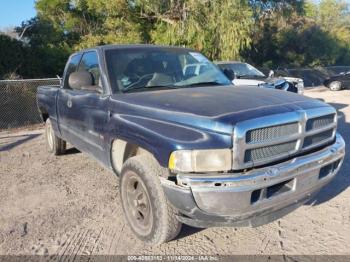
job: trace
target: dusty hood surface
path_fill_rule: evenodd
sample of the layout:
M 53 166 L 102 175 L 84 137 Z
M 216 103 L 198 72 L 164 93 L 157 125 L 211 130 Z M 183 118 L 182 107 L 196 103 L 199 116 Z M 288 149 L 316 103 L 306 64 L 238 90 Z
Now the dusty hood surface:
M 210 86 L 206 87 L 187 88 L 142 92 L 136 93 L 116 94 L 112 96 L 112 101 L 122 114 L 162 120 L 172 122 L 180 123 L 194 127 L 229 133 L 237 122 L 268 115 L 288 112 L 305 109 L 328 106 L 328 105 L 320 101 L 302 96 L 289 92 L 282 92 L 278 90 L 253 87 L 221 86 Z

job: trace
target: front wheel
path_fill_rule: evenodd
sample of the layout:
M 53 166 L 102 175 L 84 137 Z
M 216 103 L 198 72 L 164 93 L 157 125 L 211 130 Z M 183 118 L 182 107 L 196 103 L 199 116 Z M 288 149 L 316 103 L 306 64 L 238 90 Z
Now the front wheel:
M 340 81 L 333 81 L 328 84 L 330 85 L 328 85 L 331 91 L 340 91 L 342 89 L 342 85 Z
M 173 239 L 179 234 L 182 224 L 176 219 L 176 211 L 167 200 L 160 182 L 159 178 L 164 170 L 153 157 L 146 155 L 140 155 L 128 159 L 123 166 L 121 173 L 120 186 L 120 192 L 122 205 L 125 216 L 128 223 L 135 235 L 141 240 L 150 245 L 158 245 Z
M 55 135 L 54 131 L 52 127 L 50 119 L 48 118 L 45 123 L 45 133 L 47 149 L 48 152 L 53 154 L 56 155 L 60 155 L 65 153 L 66 147 L 66 142 Z

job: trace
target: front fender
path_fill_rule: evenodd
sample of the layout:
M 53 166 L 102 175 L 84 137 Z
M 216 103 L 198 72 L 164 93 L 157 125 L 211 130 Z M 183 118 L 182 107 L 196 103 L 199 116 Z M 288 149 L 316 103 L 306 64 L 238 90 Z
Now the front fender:
M 112 142 L 115 138 L 122 139 L 130 143 L 135 144 L 143 148 L 153 154 L 161 166 L 166 167 L 168 166 L 168 160 L 172 151 L 183 149 L 207 149 L 232 148 L 232 139 L 231 135 L 214 132 L 210 130 L 197 129 L 193 127 L 171 122 L 137 116 L 121 114 L 113 114 L 109 123 L 110 142 Z

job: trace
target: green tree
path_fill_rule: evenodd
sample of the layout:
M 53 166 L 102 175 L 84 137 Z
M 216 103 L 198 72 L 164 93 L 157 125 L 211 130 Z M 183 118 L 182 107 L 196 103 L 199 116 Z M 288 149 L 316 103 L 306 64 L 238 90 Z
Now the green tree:
M 23 67 L 23 63 L 26 51 L 21 42 L 16 39 L 10 37 L 1 33 L 0 34 L 0 80 L 11 74 L 12 75 L 22 73 Z
M 37 17 L 24 22 L 20 26 L 15 29 L 20 36 L 23 44 L 26 48 L 27 52 L 24 58 L 24 63 L 27 63 L 27 67 L 28 69 L 23 76 L 28 77 L 54 77 L 57 75 L 61 75 L 65 64 L 65 62 L 71 52 L 70 43 L 71 42 L 63 31 L 56 30 L 49 21 Z
M 299 20 L 292 23 L 279 34 L 277 38 L 277 45 L 279 46 L 278 55 L 279 60 L 274 62 L 284 65 L 291 65 L 295 67 L 302 67 L 309 66 L 313 67 L 318 66 L 325 66 L 331 64 L 335 64 L 341 51 L 342 47 L 332 36 L 325 31 L 316 23 L 306 18 L 299 18 Z
M 247 1 L 235 0 L 214 0 L 210 1 L 194 0 L 174 0 L 168 1 L 142 0 L 77 0 L 73 1 L 67 0 L 37 0 L 36 7 L 40 17 L 50 21 L 57 30 L 64 31 L 72 39 L 77 41 L 72 45 L 75 50 L 101 44 L 116 43 L 140 43 L 148 42 L 161 44 L 189 46 L 201 50 L 213 59 L 228 59 L 239 57 L 240 50 L 250 44 L 249 30 L 252 23 L 252 13 Z
M 239 59 L 246 60 L 254 64 L 270 67 L 285 66 L 312 66 L 350 63 L 350 20 L 349 3 L 344 0 L 322 0 L 318 3 L 310 0 L 145 0 L 36 0 L 36 8 L 38 12 L 37 17 L 23 23 L 16 30 L 21 39 L 15 39 L 4 36 L 0 36 L 0 75 L 13 72 L 24 77 L 39 77 L 54 76 L 61 73 L 68 56 L 72 51 L 103 44 L 116 43 L 150 43 L 191 47 L 201 51 L 213 60 L 222 60 Z
M 348 13 L 346 7 L 342 1 L 336 0 L 322 0 L 319 5 L 312 1 L 279 1 L 251 1 L 255 20 L 252 36 L 253 41 L 251 49 L 244 50 L 243 54 L 246 59 L 255 64 L 272 68 L 280 66 L 320 66 L 343 63 L 350 63 L 349 56 L 350 47 L 345 44 L 349 43 L 348 36 L 349 28 Z
M 279 43 L 282 31 L 288 28 L 291 23 L 304 14 L 304 1 L 280 0 L 266 0 L 264 1 L 250 0 L 249 3 L 253 11 L 254 25 L 250 33 L 252 40 L 251 48 L 246 49 L 242 51 L 243 57 L 250 62 L 259 66 L 274 67 L 276 66 L 276 62 L 281 60 Z
M 321 28 L 346 45 L 350 48 L 350 19 L 349 2 L 342 0 L 321 0 L 318 6 L 310 1 L 306 3 L 308 8 L 307 16 L 311 18 L 317 22 L 321 27 Z
M 76 41 L 72 43 L 73 49 L 79 49 L 103 44 L 114 43 L 125 43 L 142 42 L 141 35 L 138 24 L 133 21 L 133 15 L 130 11 L 130 7 L 127 1 L 119 0 L 77 0 L 73 1 L 67 0 L 37 0 L 36 6 L 39 16 L 49 20 L 56 29 L 64 32 L 72 39 Z
M 158 44 L 175 45 L 179 45 L 191 47 L 201 51 L 212 59 L 235 59 L 239 57 L 241 49 L 249 46 L 251 42 L 249 33 L 253 22 L 251 9 L 246 1 L 236 0 L 214 0 L 210 1 L 192 0 L 185 1 L 181 0 L 165 1 L 146 0 L 142 1 L 135 1 L 135 10 L 138 10 L 140 18 L 144 19 L 144 23 L 152 23 L 153 25 L 150 35 L 151 41 Z

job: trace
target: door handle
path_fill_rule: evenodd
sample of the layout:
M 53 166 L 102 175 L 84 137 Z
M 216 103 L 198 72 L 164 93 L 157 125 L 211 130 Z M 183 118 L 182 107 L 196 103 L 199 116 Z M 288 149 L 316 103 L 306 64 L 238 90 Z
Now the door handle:
M 107 116 L 108 122 L 110 120 L 113 114 L 109 109 L 107 112 Z
M 72 106 L 72 101 L 73 100 L 69 99 L 67 101 L 67 107 L 71 108 Z

